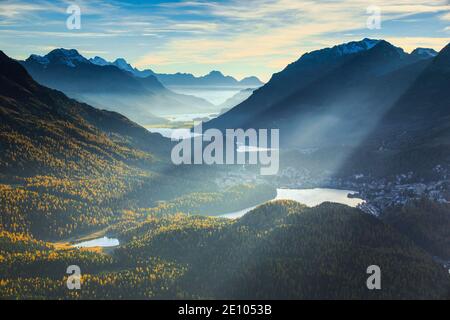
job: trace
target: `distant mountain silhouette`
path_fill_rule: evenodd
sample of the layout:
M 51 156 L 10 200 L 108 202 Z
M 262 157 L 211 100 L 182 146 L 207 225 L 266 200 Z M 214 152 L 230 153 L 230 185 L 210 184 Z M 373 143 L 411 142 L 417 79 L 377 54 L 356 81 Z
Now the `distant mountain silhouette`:
M 415 55 L 422 58 L 428 58 L 437 56 L 439 54 L 434 49 L 424 48 L 417 48 L 411 52 L 411 55 Z
M 76 50 L 57 49 L 42 57 L 33 55 L 21 63 L 36 81 L 49 87 L 60 90 L 72 97 L 91 104 L 97 107 L 117 111 L 142 124 L 158 122 L 164 122 L 159 117 L 166 114 L 201 112 L 213 107 L 208 101 L 199 98 L 175 93 L 165 87 L 152 75 L 145 77 L 136 77 L 131 72 L 127 72 L 115 65 L 108 64 L 98 58 L 95 64 L 80 55 Z M 116 64 L 124 68 L 124 61 L 116 60 Z
M 143 78 L 151 76 L 155 76 L 154 72 L 150 70 L 147 70 L 141 71 L 136 68 L 135 68 L 124 59 L 122 58 L 118 58 L 112 62 L 110 62 L 101 57 L 97 56 L 88 60 L 94 64 L 102 66 L 111 65 L 115 66 L 124 71 L 130 72 L 132 74 L 137 77 L 139 77 Z
M 43 57 L 32 55 L 22 63 L 36 81 L 54 88 L 64 91 L 78 93 L 88 93 L 92 92 L 97 93 L 134 93 L 138 94 L 145 93 L 156 93 L 164 90 L 163 85 L 153 76 L 143 79 L 134 77 L 111 65 L 104 65 L 102 66 L 91 63 L 74 49 L 69 50 L 63 49 L 55 49 Z
M 263 85 L 264 83 L 261 82 L 258 78 L 254 76 L 250 76 L 245 78 L 240 81 L 239 82 L 240 85 L 245 86 L 252 88 L 259 87 Z
M 123 70 L 129 72 L 138 77 L 147 77 L 151 75 L 156 77 L 160 82 L 166 86 L 221 86 L 244 87 L 250 87 L 254 88 L 259 87 L 264 84 L 256 77 L 254 76 L 247 77 L 239 81 L 232 77 L 223 75 L 220 71 L 212 71 L 208 74 L 204 76 L 198 77 L 188 73 L 182 73 L 168 74 L 156 73 L 153 71 L 148 69 L 144 70 L 140 70 L 134 67 L 122 58 L 117 59 L 113 62 L 109 62 L 100 57 L 97 56 L 89 60 L 93 63 L 99 65 L 114 65 Z
M 255 89 L 249 88 L 242 90 L 237 93 L 228 99 L 223 103 L 219 106 L 221 110 L 221 113 L 224 113 L 241 103 L 247 99 L 251 96 Z

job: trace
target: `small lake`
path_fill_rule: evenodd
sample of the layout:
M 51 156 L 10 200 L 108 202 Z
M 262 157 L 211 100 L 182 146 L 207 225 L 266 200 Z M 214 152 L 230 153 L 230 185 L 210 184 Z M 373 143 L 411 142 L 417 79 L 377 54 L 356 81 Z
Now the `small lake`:
M 247 89 L 247 86 L 230 87 L 228 86 L 168 86 L 169 89 L 177 93 L 195 96 L 206 100 L 215 105 L 219 105 L 223 103 L 228 99 L 232 97 L 244 89 Z
M 196 134 L 195 134 L 188 129 L 184 129 L 164 128 L 154 128 L 149 127 L 147 130 L 152 133 L 158 133 L 162 135 L 163 137 L 171 139 L 173 134 L 175 133 L 175 137 L 180 140 L 192 138 L 196 136 Z
M 357 198 L 348 198 L 348 195 L 356 193 L 355 191 L 323 188 L 316 188 L 312 189 L 277 189 L 277 197 L 271 200 L 291 200 L 296 201 L 311 207 L 317 206 L 324 202 L 332 202 L 344 204 L 353 207 L 363 203 L 364 200 Z M 219 216 L 224 218 L 235 219 L 241 217 L 258 206 L 255 206 L 238 211 L 225 214 Z
M 277 150 L 279 149 L 271 148 L 265 148 L 253 146 L 244 145 L 240 145 L 238 146 L 237 147 L 236 152 L 241 153 L 252 153 L 259 152 L 257 153 L 263 152 L 267 153 L 268 151 L 272 151 Z
M 73 245 L 73 247 L 80 248 L 104 247 L 115 247 L 119 245 L 119 239 L 109 238 L 105 236 L 105 237 L 95 239 L 83 242 L 78 243 Z
M 163 137 L 171 139 L 173 135 L 173 137 L 178 140 L 182 140 L 202 136 L 202 134 L 192 132 L 190 128 L 166 128 L 150 127 L 146 127 L 147 130 L 152 133 L 160 133 Z M 238 145 L 236 148 L 236 152 L 241 153 L 264 152 L 275 150 L 279 149 L 267 148 L 263 148 L 255 146 L 243 145 Z
M 173 123 L 180 122 L 186 122 L 197 121 L 197 122 L 201 121 L 205 121 L 205 119 L 209 119 L 212 118 L 217 115 L 217 113 L 221 110 L 217 110 L 217 112 L 215 113 L 211 112 L 205 113 L 186 113 L 178 114 L 170 115 L 172 114 L 166 115 L 161 115 L 168 120 Z

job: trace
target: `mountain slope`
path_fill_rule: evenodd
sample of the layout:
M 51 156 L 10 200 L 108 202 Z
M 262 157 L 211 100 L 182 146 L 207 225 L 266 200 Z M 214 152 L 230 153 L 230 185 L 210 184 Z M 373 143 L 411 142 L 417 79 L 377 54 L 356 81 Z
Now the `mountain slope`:
M 304 147 L 324 147 L 332 145 L 351 144 L 356 145 L 361 142 L 384 114 L 409 87 L 432 59 L 419 59 L 414 55 L 407 54 L 401 49 L 393 46 L 385 41 L 364 39 L 360 42 L 347 44 L 317 51 L 307 54 L 278 74 L 275 74 L 267 85 L 255 91 L 251 97 L 227 113 L 205 124 L 207 128 L 280 128 L 282 144 Z
M 417 121 L 422 121 L 426 120 L 435 123 L 435 121 L 445 121 L 450 114 L 450 96 L 447 89 L 450 87 L 450 43 L 437 55 L 429 65 L 420 75 L 412 85 L 392 108 L 386 116 L 387 120 L 399 121 L 403 116 L 403 121 L 408 124 L 412 124 Z
M 226 112 L 238 105 L 249 98 L 252 94 L 254 91 L 254 89 L 249 88 L 240 91 L 233 96 L 226 100 L 226 101 L 219 105 L 221 112 L 221 114 Z
M 412 239 L 419 246 L 423 248 L 434 256 L 446 261 L 450 261 L 450 204 L 446 203 L 437 203 L 424 199 L 412 202 L 402 207 L 393 207 L 389 208 L 382 214 L 381 219 Z
M 107 111 L 102 111 L 68 98 L 63 93 L 41 86 L 35 82 L 21 65 L 0 52 L 0 116 L 2 120 L 0 126 L 0 197 L 2 204 L 2 214 L 0 218 L 0 228 L 15 232 L 29 232 L 37 236 L 55 238 L 103 226 L 119 218 L 124 196 L 128 202 L 136 198 L 140 187 L 145 183 L 150 183 L 153 170 L 166 163 L 171 146 L 170 142 L 157 134 L 152 134 L 119 114 Z M 150 198 L 147 191 L 146 199 Z
M 450 161 L 450 96 L 448 92 L 450 85 L 450 45 L 447 46 L 421 70 L 407 89 L 403 93 L 396 102 L 389 106 L 384 115 L 380 118 L 375 127 L 370 130 L 367 137 L 346 163 L 342 167 L 343 171 L 364 170 L 378 176 L 385 176 L 401 172 L 414 172 L 423 177 L 432 175 L 439 180 L 439 176 L 433 173 L 437 165 L 448 170 Z
M 255 91 L 253 95 L 243 103 L 221 117 L 210 122 L 207 126 L 219 128 L 223 128 L 227 124 L 231 127 L 245 127 L 246 123 L 255 117 L 262 114 L 268 109 L 295 92 L 301 90 L 338 66 L 355 54 L 372 46 L 378 42 L 378 40 L 365 39 L 358 43 L 350 43 L 348 48 L 344 46 L 337 46 L 320 50 L 305 54 L 297 61 L 289 65 L 282 71 L 273 75 L 269 82 L 262 87 Z
M 59 144 L 65 141 L 67 149 L 65 153 L 70 154 L 70 150 L 74 144 L 79 144 L 79 142 L 70 142 L 66 139 L 72 139 L 71 134 L 75 137 L 83 137 L 86 149 L 97 147 L 99 154 L 113 152 L 113 148 L 117 148 L 119 152 L 112 157 L 125 159 L 133 153 L 132 148 L 138 150 L 160 154 L 166 149 L 167 142 L 159 135 L 151 134 L 126 118 L 116 113 L 96 109 L 68 98 L 60 92 L 46 88 L 36 83 L 19 64 L 15 63 L 1 52 L 1 65 L 2 69 L 0 93 L 1 97 L 2 127 L 4 132 L 9 130 L 18 133 L 34 134 L 32 141 L 38 144 L 40 139 L 54 139 L 55 143 Z M 86 168 L 93 167 L 87 164 Z

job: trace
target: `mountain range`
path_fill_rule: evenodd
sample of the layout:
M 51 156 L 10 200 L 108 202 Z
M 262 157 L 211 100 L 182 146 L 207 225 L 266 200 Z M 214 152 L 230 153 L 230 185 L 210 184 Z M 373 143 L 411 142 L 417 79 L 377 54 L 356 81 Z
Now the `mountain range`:
M 56 49 L 44 56 L 32 55 L 21 63 L 35 80 L 41 84 L 62 91 L 71 97 L 90 104 L 101 109 L 106 109 L 122 113 L 131 119 L 142 124 L 161 123 L 165 121 L 161 117 L 172 114 L 203 112 L 215 108 L 212 104 L 203 99 L 192 96 L 175 93 L 161 84 L 155 76 L 138 77 L 114 65 L 101 65 L 95 64 L 79 54 L 77 50 Z
M 140 70 L 134 67 L 123 58 L 119 58 L 112 62 L 108 61 L 101 57 L 97 56 L 90 59 L 91 62 L 101 66 L 112 65 L 116 66 L 122 70 L 129 72 L 138 77 L 143 77 L 154 76 L 164 85 L 169 87 L 172 86 L 192 86 L 225 87 L 231 86 L 232 87 L 237 87 L 254 88 L 262 86 L 263 84 L 257 77 L 253 76 L 247 77 L 239 81 L 233 77 L 224 75 L 219 71 L 212 71 L 208 74 L 203 76 L 197 77 L 189 73 L 180 73 L 170 74 L 156 73 L 150 69 Z

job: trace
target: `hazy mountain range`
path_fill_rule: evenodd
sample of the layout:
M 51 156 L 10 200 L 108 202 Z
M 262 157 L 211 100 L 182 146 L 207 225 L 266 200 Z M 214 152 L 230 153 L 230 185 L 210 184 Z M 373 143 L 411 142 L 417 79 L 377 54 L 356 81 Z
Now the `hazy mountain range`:
M 251 88 L 247 88 L 240 91 L 231 97 L 221 104 L 219 106 L 222 114 L 229 110 L 238 105 L 242 102 L 248 99 L 253 93 L 255 89 Z
M 35 80 L 44 85 L 62 91 L 70 96 L 99 108 L 120 112 L 140 124 L 160 123 L 165 121 L 160 118 L 166 115 L 185 113 L 204 112 L 213 109 L 214 105 L 203 99 L 193 96 L 175 93 L 161 84 L 155 76 L 138 77 L 113 65 L 102 65 L 94 64 L 74 50 L 57 49 L 44 56 L 32 55 L 21 63 Z
M 140 70 L 134 67 L 123 58 L 119 58 L 112 62 L 108 61 L 101 57 L 97 56 L 90 59 L 91 62 L 100 66 L 113 65 L 125 71 L 127 71 L 138 77 L 142 77 L 155 76 L 164 86 L 195 86 L 226 87 L 228 86 L 235 87 L 256 88 L 264 84 L 256 77 L 254 76 L 247 77 L 239 81 L 233 77 L 224 75 L 219 71 L 212 71 L 208 74 L 204 76 L 198 77 L 188 73 L 165 74 L 157 73 L 149 69 L 144 70 Z

